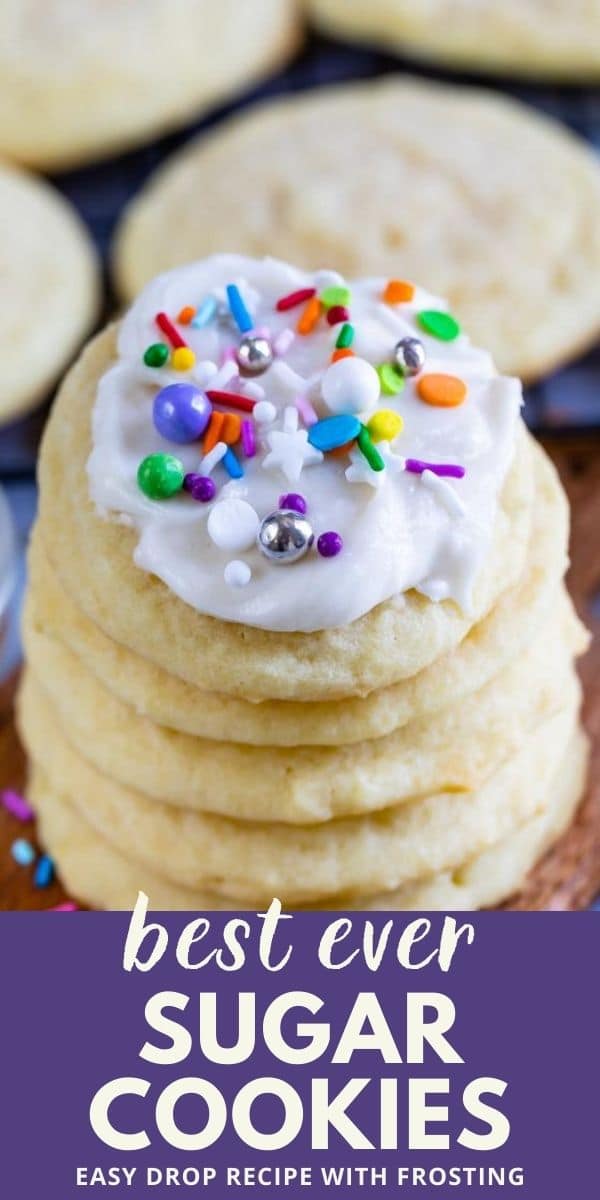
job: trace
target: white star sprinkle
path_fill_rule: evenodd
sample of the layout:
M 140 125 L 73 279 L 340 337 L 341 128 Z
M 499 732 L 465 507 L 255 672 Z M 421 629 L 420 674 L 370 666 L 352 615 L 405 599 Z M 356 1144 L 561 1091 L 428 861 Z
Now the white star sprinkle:
M 261 464 L 267 469 L 279 468 L 290 482 L 297 482 L 305 466 L 314 465 L 323 462 L 323 454 L 308 443 L 308 431 L 298 428 L 298 410 L 294 407 L 287 407 L 284 412 L 283 429 L 270 432 L 267 436 L 270 451 Z
M 385 470 L 376 472 L 370 466 L 360 450 L 354 448 L 350 453 L 351 465 L 346 469 L 345 474 L 347 481 L 354 484 L 367 484 L 373 488 L 378 489 L 383 485 L 386 473 Z

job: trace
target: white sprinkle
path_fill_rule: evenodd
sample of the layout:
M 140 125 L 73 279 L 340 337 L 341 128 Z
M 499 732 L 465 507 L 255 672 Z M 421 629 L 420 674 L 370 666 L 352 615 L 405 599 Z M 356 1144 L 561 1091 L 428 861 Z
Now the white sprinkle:
M 273 347 L 274 353 L 278 356 L 283 356 L 288 352 L 295 339 L 295 332 L 290 328 L 284 328 L 273 342 Z
M 224 572 L 224 577 L 226 584 L 232 588 L 240 588 L 244 587 L 250 582 L 252 575 L 251 570 L 247 563 L 240 560 L 232 560 L 226 566 Z
M 238 376 L 238 367 L 236 362 L 230 359 L 224 362 L 215 375 L 211 379 L 211 390 L 218 390 L 222 389 L 236 377 Z
M 260 525 L 259 517 L 253 507 L 244 500 L 231 497 L 216 503 L 211 510 L 207 523 L 208 533 L 214 543 L 220 548 L 232 552 L 248 550 L 254 545 Z
M 451 516 L 461 517 L 465 515 L 466 510 L 464 505 L 453 488 L 445 479 L 441 478 L 428 469 L 422 472 L 420 477 L 423 484 L 429 488 L 436 496 Z
M 270 370 L 270 377 L 278 386 L 282 390 L 287 393 L 291 398 L 298 393 L 305 393 L 308 386 L 308 381 L 291 368 L 288 363 L 281 359 L 276 359 Z
M 269 401 L 264 400 L 258 402 L 254 408 L 252 415 L 257 423 L 261 425 L 270 424 L 274 422 L 277 416 L 277 408 Z
M 265 396 L 264 388 L 256 382 L 248 379 L 241 378 L 239 383 L 240 391 L 245 395 L 257 402 L 264 400 Z
M 224 456 L 227 450 L 227 445 L 223 442 L 218 442 L 211 450 L 201 461 L 197 472 L 202 475 L 210 475 L 212 471 Z

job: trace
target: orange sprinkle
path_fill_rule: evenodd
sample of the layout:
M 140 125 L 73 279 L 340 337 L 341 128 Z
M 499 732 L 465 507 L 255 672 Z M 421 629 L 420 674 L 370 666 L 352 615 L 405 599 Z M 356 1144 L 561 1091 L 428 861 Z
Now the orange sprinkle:
M 297 325 L 297 332 L 305 336 L 313 332 L 319 320 L 323 310 L 323 306 L 317 296 L 313 296 L 307 303 L 301 315 Z
M 331 358 L 331 363 L 334 363 L 338 361 L 343 358 L 348 357 L 354 356 L 354 351 L 349 348 L 340 348 L 333 351 Z
M 414 285 L 406 281 L 398 280 L 390 280 L 385 289 L 383 295 L 383 300 L 389 304 L 396 304 L 404 302 L 408 302 L 413 299 L 415 290 Z
M 356 446 L 356 441 L 353 440 L 343 445 L 339 446 L 328 452 L 328 456 L 338 457 L 342 457 L 350 453 L 350 451 Z
M 421 400 L 432 406 L 449 408 L 459 406 L 465 400 L 467 393 L 467 387 L 463 380 L 454 376 L 443 374 L 427 374 L 420 377 L 417 386 L 417 391 Z
M 178 323 L 188 325 L 196 314 L 196 308 L 188 305 L 181 309 L 177 318 Z
M 222 426 L 220 440 L 231 446 L 236 444 L 240 440 L 241 434 L 241 420 L 239 415 L 229 413 L 224 415 L 224 421 Z
M 203 453 L 206 454 L 215 447 L 218 442 L 224 440 L 221 436 L 225 421 L 225 414 L 215 411 L 211 415 L 208 427 L 203 442 Z

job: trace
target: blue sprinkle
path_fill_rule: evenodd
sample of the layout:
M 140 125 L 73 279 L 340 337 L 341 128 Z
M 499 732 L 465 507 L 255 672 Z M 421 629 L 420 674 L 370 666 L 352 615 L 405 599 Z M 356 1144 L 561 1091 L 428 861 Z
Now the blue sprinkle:
M 253 319 L 248 311 L 237 286 L 233 284 L 229 284 L 226 289 L 230 311 L 241 333 L 246 333 L 253 329 Z
M 30 865 L 35 860 L 36 854 L 35 850 L 29 841 L 23 838 L 19 838 L 14 841 L 11 847 L 11 853 L 14 860 L 18 865 L 26 867 Z
M 51 858 L 46 855 L 41 855 L 37 862 L 34 872 L 33 881 L 35 887 L 42 889 L 48 887 L 52 882 L 54 878 L 54 864 Z
M 217 310 L 217 303 L 216 298 L 212 296 L 208 296 L 199 307 L 195 316 L 191 322 L 191 326 L 197 328 L 203 328 L 213 319 Z
M 356 439 L 361 431 L 361 423 L 356 416 L 349 414 L 339 414 L 321 420 L 312 425 L 308 432 L 308 440 L 311 445 L 323 452 L 331 451 Z
M 243 469 L 235 454 L 229 446 L 226 452 L 222 459 L 222 463 L 231 478 L 238 479 L 243 477 L 244 473 Z

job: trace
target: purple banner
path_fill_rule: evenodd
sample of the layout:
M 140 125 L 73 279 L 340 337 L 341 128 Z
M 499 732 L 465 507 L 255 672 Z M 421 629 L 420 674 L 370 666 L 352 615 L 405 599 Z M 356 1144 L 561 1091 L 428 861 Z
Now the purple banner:
M 268 914 L 139 914 L 137 933 L 126 914 L 1 914 L 2 1131 L 0 1195 L 11 1200 L 69 1200 L 91 1194 L 119 1197 L 229 1196 L 346 1197 L 365 1186 L 386 1196 L 467 1197 L 516 1192 L 529 1200 L 596 1200 L 600 1165 L 599 924 L 595 914 L 384 914 Z M 144 933 L 144 921 L 162 926 Z

